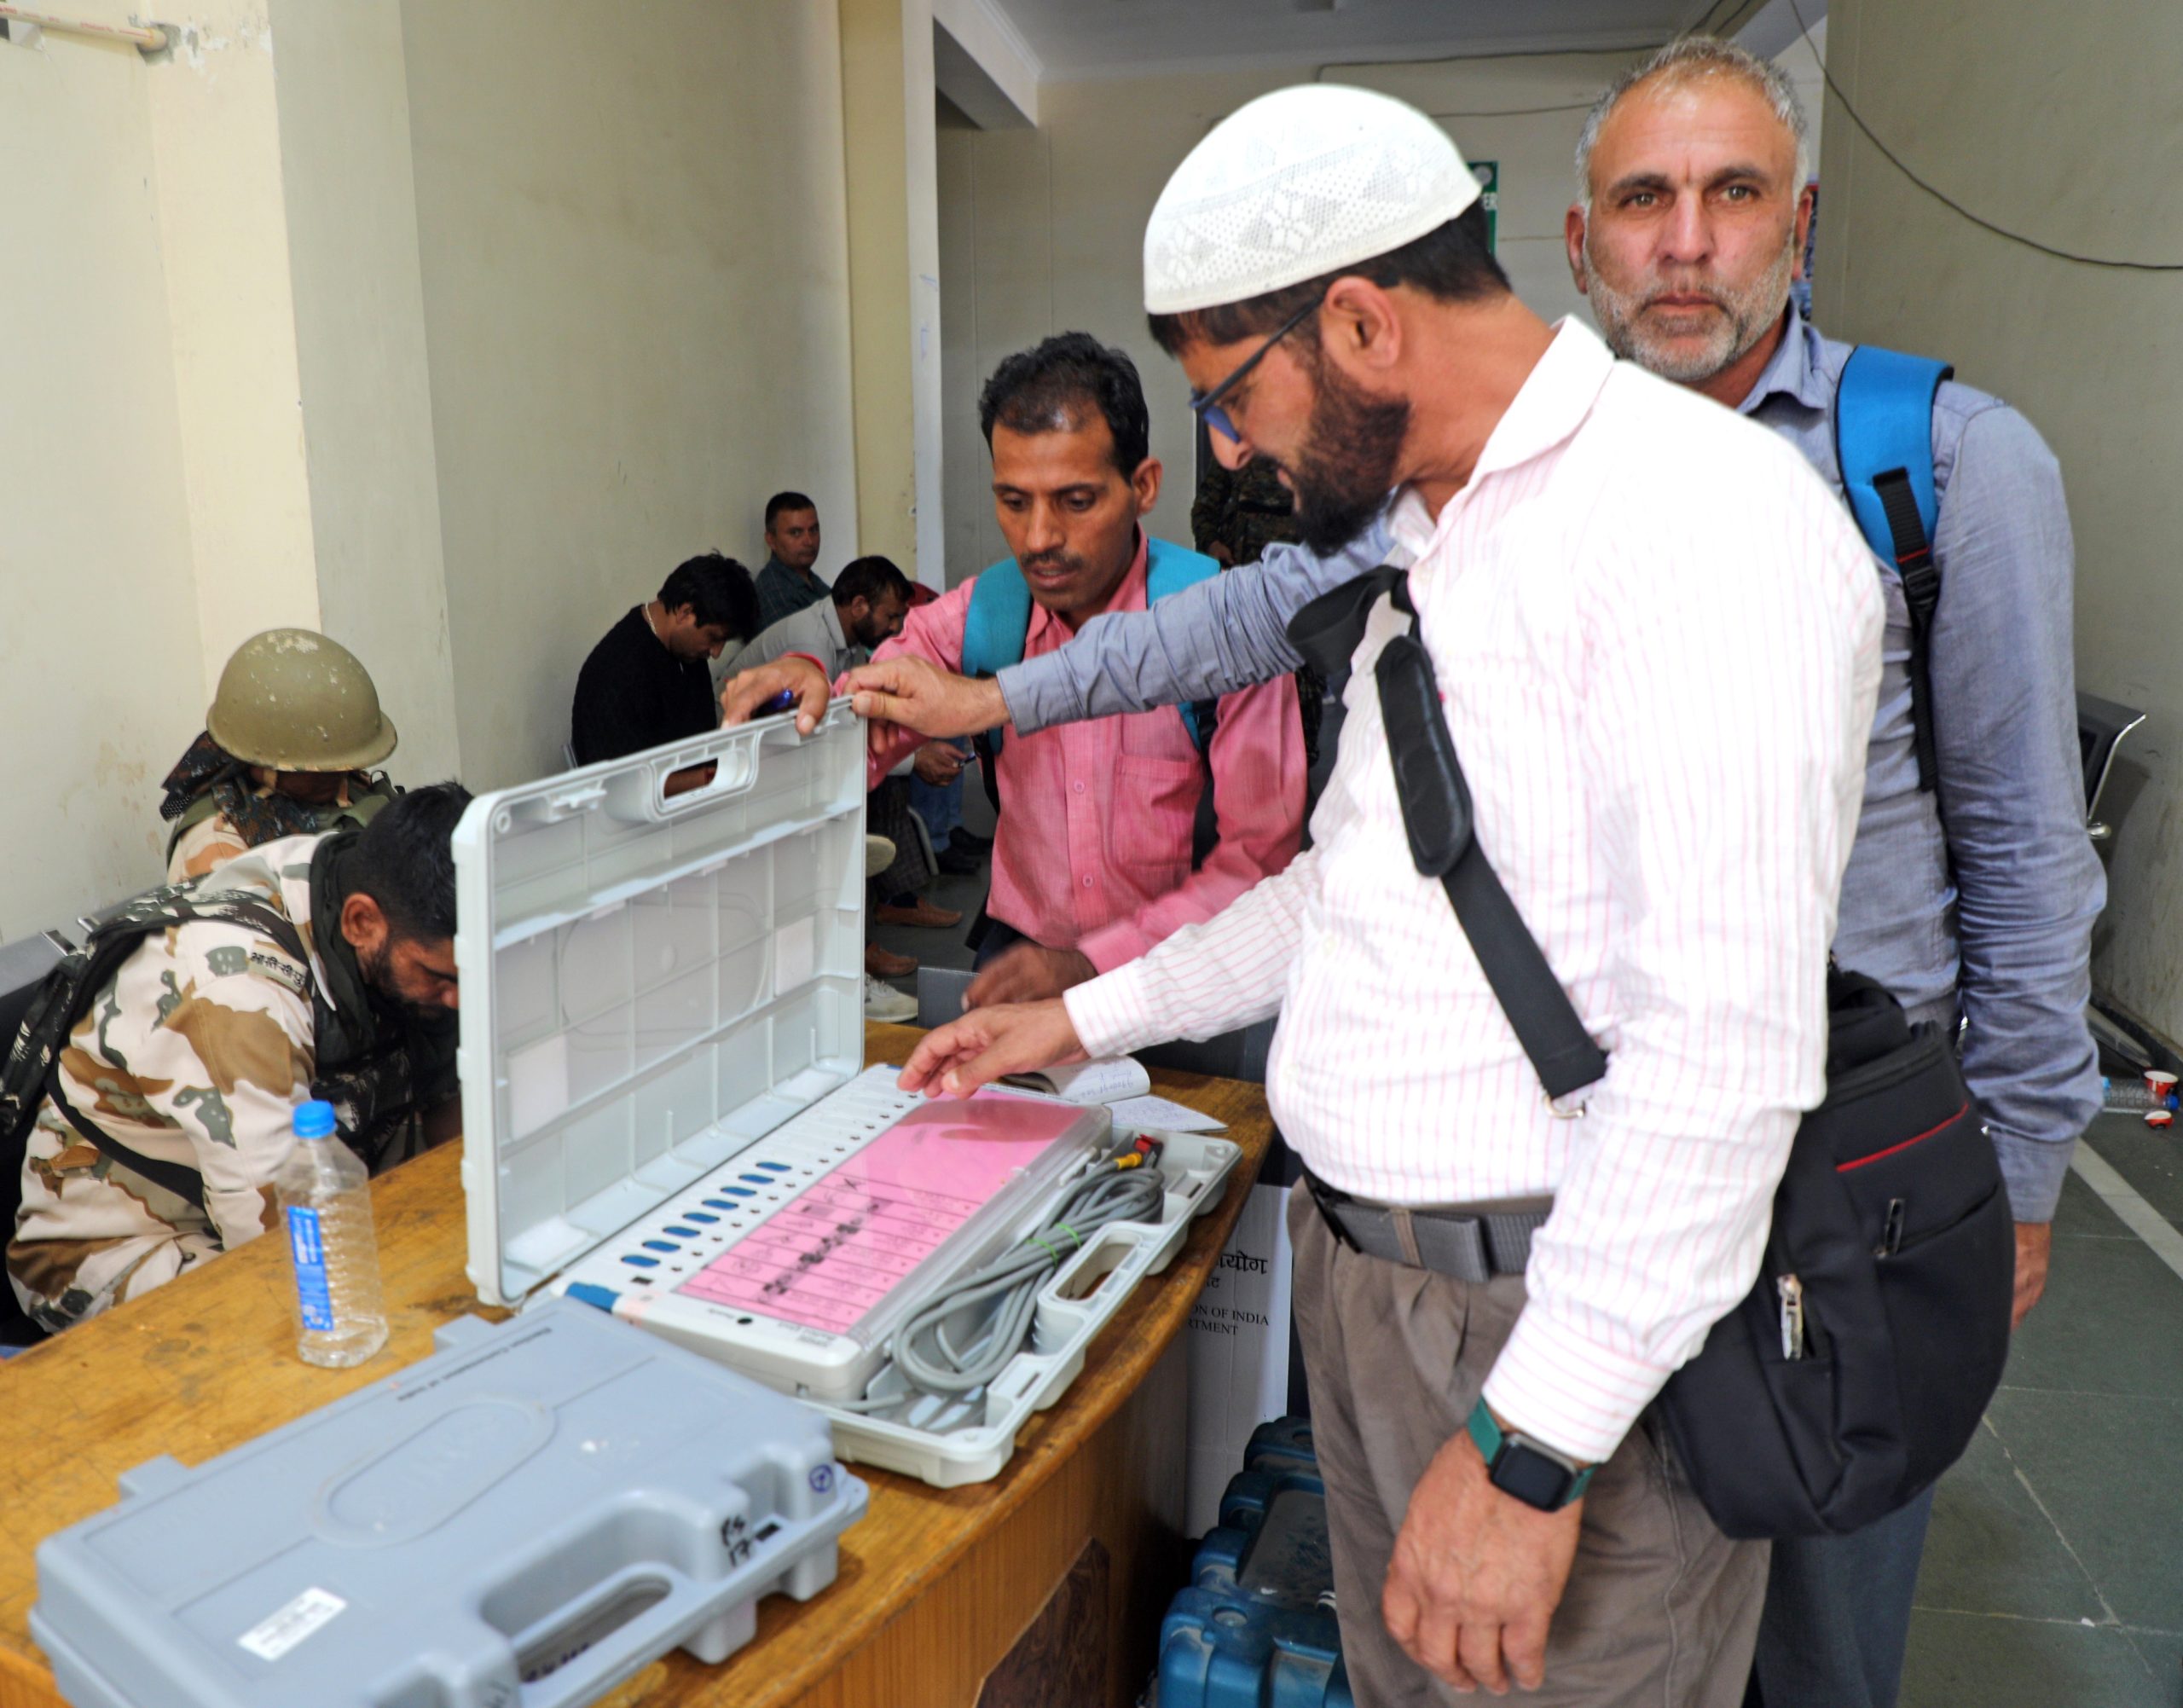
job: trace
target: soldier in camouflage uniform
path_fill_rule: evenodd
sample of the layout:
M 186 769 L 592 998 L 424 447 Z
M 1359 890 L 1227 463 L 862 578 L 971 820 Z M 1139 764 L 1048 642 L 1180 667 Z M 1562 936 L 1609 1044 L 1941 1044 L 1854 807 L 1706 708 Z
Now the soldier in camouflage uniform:
M 22 1163 L 22 1203 L 5 1257 L 9 1277 L 25 1311 L 54 1331 L 153 1288 L 275 1225 L 273 1178 L 291 1146 L 293 1104 L 313 1095 L 334 1101 L 345 1136 L 376 1171 L 417 1147 L 421 1113 L 453 1094 L 454 881 L 450 836 L 469 796 L 449 783 L 403 795 L 362 831 L 266 842 L 176 892 L 157 892 L 136 905 L 144 918 L 164 907 L 174 921 L 144 935 L 107 980 L 76 997 L 80 1010 L 58 1047 L 48 1091 L 30 1127 Z M 9 1088 L 17 1086 L 29 1026 L 8 1066 Z M 250 912 L 252 922 L 190 916 L 195 909 Z
M 1228 568 L 1257 562 L 1271 544 L 1296 541 L 1300 537 L 1293 516 L 1293 494 L 1279 481 L 1277 464 L 1255 456 L 1237 470 L 1229 470 L 1213 459 L 1207 459 L 1190 514 L 1196 547 Z M 1317 765 L 1325 682 L 1308 665 L 1294 672 L 1308 764 Z
M 161 816 L 169 822 L 168 877 L 172 883 L 199 876 L 247 849 L 276 838 L 362 826 L 397 793 L 385 775 L 368 770 L 393 751 L 397 735 L 380 708 L 374 684 L 361 663 L 341 645 L 309 629 L 283 628 L 263 632 L 240 646 L 223 669 L 206 727 L 165 780 Z

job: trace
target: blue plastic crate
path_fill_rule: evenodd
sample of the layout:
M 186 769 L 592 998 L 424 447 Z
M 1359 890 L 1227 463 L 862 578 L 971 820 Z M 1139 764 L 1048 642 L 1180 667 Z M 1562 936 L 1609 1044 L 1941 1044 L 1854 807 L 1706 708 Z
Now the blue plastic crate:
M 1311 1455 L 1308 1427 L 1295 1419 L 1261 1427 L 1246 1457 L 1255 1467 L 1233 1477 L 1221 1502 L 1221 1524 L 1202 1541 L 1193 1565 L 1191 1587 L 1178 1594 L 1161 1627 L 1159 1708 L 1353 1708 L 1335 1612 L 1323 1485 Z
M 1158 1696 L 1159 1708 L 1354 1708 L 1333 1614 L 1298 1612 L 1271 1604 L 1251 1604 L 1217 1592 L 1193 1588 L 1179 1592 L 1162 1624 Z
M 1307 1417 L 1288 1416 L 1262 1423 L 1255 1429 L 1246 1448 L 1242 1467 L 1246 1471 L 1315 1468 L 1317 1464 L 1311 1420 Z

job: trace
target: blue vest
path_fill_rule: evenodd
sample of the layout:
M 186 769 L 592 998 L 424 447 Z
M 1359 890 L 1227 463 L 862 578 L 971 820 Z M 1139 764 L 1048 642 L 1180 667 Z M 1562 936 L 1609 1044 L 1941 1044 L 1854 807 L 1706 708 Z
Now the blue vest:
M 976 578 L 966 617 L 960 673 L 971 677 L 988 676 L 1022 660 L 1033 603 L 1030 589 L 1015 559 L 1010 557 L 988 567 Z M 1219 565 L 1209 557 L 1148 536 L 1147 605 L 1219 574 Z M 1202 756 L 1211 738 L 1210 703 L 1179 705 L 1177 709 L 1196 748 Z M 997 751 L 1001 738 L 997 731 L 991 738 Z

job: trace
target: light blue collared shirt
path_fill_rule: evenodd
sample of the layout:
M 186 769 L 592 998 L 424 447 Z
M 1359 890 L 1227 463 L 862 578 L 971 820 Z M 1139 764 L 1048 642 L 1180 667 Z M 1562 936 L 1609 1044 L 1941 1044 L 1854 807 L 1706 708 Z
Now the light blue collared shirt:
M 2086 1022 L 2091 927 L 2105 900 L 2104 873 L 2089 841 L 2076 737 L 2071 627 L 2073 548 L 2058 464 L 2024 417 L 1993 397 L 1951 382 L 1942 385 L 1932 413 L 1941 594 L 1930 643 L 1940 794 L 1919 793 L 1909 709 L 1908 611 L 1891 561 L 1879 564 L 1887 607 L 1882 679 L 1858 833 L 1844 883 L 1836 949 L 1841 963 L 1879 980 L 1921 1019 L 1965 1019 L 1964 1071 L 1989 1120 L 2018 1220 L 2051 1219 L 2075 1140 L 2100 1106 L 2096 1052 Z M 1095 617 L 1070 645 L 999 673 L 1013 723 L 1022 730 L 1213 697 L 1291 671 L 1303 662 L 1286 635 L 1287 621 L 1315 596 L 1385 561 L 1393 544 L 1381 520 L 1340 553 L 1323 559 L 1290 544 L 1137 612 Z M 1839 493 L 1832 402 L 1851 347 L 1827 339 L 1796 316 L 1740 412 L 1790 439 Z
M 1871 975 L 1924 1017 L 1964 1017 L 1964 1071 L 1986 1115 L 2019 1221 L 2051 1219 L 2075 1140 L 2100 1107 L 2097 1054 L 2087 1023 L 2091 929 L 2105 901 L 2105 873 L 2089 840 L 2076 724 L 2073 654 L 2073 545 L 2059 465 L 2035 429 L 2013 408 L 1967 386 L 1943 383 L 1931 416 L 1938 520 L 1932 547 L 1942 588 L 1929 641 L 1938 795 L 1918 791 L 1908 669 L 1911 627 L 1898 573 L 1876 553 L 1887 610 L 1881 682 L 1857 837 L 1843 883 L 1836 949 L 1840 963 Z M 1839 493 L 1832 408 L 1851 350 L 1796 316 L 1740 411 L 1789 439 Z

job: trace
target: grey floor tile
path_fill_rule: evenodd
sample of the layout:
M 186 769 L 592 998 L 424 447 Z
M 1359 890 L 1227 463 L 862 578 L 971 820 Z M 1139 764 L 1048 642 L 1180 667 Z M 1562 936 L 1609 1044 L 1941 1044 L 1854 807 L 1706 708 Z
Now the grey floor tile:
M 2010 1387 L 1997 1394 L 1988 1421 L 2089 1576 L 2106 1606 L 2126 1624 L 2168 1632 L 2183 1630 L 2183 1405 L 2159 1399 L 2041 1392 Z
M 2018 1332 L 2003 1381 L 2006 1387 L 2183 1399 L 2183 1280 L 2140 1241 L 2094 1237 L 2058 1237 L 2047 1294 Z
M 1921 1610 L 1914 1616 L 1899 1708 L 2176 1708 L 2174 1680 L 2156 1678 L 2128 1636 L 2114 1627 L 2088 1627 L 2079 1624 Z
M 2115 1237 L 2134 1240 L 2138 1236 L 2073 1172 L 2064 1177 L 2064 1184 L 2053 1223 L 2055 1237 Z
M 2163 1129 L 2149 1128 L 2135 1118 L 2109 1115 L 2097 1119 L 2087 1136 L 2099 1155 L 2163 1217 L 2183 1226 L 2183 1124 Z
M 2183 1634 L 2125 1627 L 2126 1633 L 2145 1662 L 2157 1683 L 2163 1682 L 2169 1694 L 2164 1699 L 2171 1703 L 2183 1703 Z
M 1991 1427 L 1981 1427 L 1962 1458 L 1939 1485 L 1916 1591 L 1919 1607 L 1972 1613 L 2004 1613 L 2034 1618 L 2103 1620 L 2107 1613 L 2087 1575 L 2023 1481 L 2006 1448 Z

